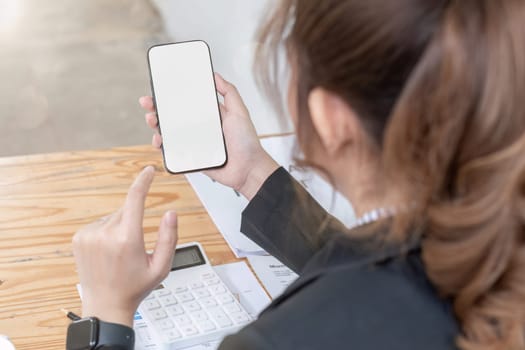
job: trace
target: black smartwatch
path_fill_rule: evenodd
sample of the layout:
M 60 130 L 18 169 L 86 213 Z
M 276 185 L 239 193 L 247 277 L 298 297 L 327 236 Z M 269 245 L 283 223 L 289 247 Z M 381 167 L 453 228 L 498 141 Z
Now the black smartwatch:
M 134 330 L 128 326 L 112 323 L 102 321 L 95 317 L 89 317 L 72 322 L 68 327 L 66 343 L 66 350 L 89 350 L 96 349 L 133 350 L 135 341 Z

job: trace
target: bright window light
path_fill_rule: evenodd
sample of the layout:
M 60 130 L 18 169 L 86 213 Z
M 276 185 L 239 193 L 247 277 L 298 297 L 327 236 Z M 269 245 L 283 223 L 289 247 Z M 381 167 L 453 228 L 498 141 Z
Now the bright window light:
M 7 31 L 15 27 L 21 14 L 22 0 L 0 0 L 0 31 Z

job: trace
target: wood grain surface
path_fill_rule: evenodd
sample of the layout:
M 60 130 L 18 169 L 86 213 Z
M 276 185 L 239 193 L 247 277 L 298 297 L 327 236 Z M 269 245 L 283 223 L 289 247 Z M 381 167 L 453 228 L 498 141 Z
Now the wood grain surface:
M 145 241 L 148 249 L 152 248 L 156 238 L 157 227 L 164 212 L 175 208 L 179 217 L 179 243 L 198 241 L 202 243 L 213 265 L 234 262 L 235 258 L 188 183 L 183 176 L 167 174 L 163 169 L 160 153 L 149 145 L 103 150 L 36 155 L 0 159 L 0 334 L 8 335 L 18 350 L 29 349 L 64 349 L 66 328 L 69 321 L 59 309 L 64 308 L 80 313 L 80 300 L 75 286 L 78 282 L 71 246 L 72 235 L 82 226 L 100 217 L 113 212 L 122 205 L 129 185 L 142 168 L 148 165 L 155 165 L 157 173 L 147 201 L 144 222 Z

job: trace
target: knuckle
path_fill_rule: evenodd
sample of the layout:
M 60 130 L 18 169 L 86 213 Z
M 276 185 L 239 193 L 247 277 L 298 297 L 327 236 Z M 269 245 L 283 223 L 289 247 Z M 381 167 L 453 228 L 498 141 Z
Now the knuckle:
M 120 250 L 125 249 L 131 246 L 132 246 L 133 242 L 129 235 L 116 235 L 113 242 L 115 247 Z
M 234 85 L 230 82 L 226 80 L 224 80 L 224 85 L 227 90 L 234 90 L 236 89 L 235 85 Z
M 78 231 L 73 235 L 72 240 L 72 244 L 74 248 L 76 248 L 80 246 L 82 241 L 81 234 L 82 236 L 82 231 Z
M 117 235 L 119 236 L 114 237 L 113 241 L 114 245 L 120 248 L 124 247 L 128 244 L 127 239 L 125 236 Z
M 74 234 L 72 238 L 72 245 L 78 247 L 82 245 L 92 236 L 91 231 L 92 231 L 91 227 L 93 223 L 90 224 L 85 226 L 81 228 Z

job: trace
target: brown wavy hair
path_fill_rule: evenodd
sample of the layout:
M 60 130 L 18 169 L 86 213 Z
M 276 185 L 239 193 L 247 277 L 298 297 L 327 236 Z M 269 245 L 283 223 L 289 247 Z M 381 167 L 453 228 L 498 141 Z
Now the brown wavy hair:
M 385 177 L 402 188 L 412 209 L 396 216 L 396 228 L 423 226 L 422 253 L 427 275 L 442 297 L 450 298 L 462 330 L 457 339 L 458 346 L 465 350 L 498 349 L 525 349 L 525 0 L 283 0 L 260 29 L 255 66 L 262 85 L 275 101 L 281 94 L 283 63 L 279 47 L 283 46 L 294 68 L 298 123 L 297 130 L 298 140 L 307 160 L 309 145 L 319 143 L 310 119 L 307 101 L 309 93 L 316 87 L 322 87 L 340 96 L 357 112 L 364 127 L 382 151 L 382 164 Z M 403 239 L 410 233 L 406 230 L 396 238 Z

